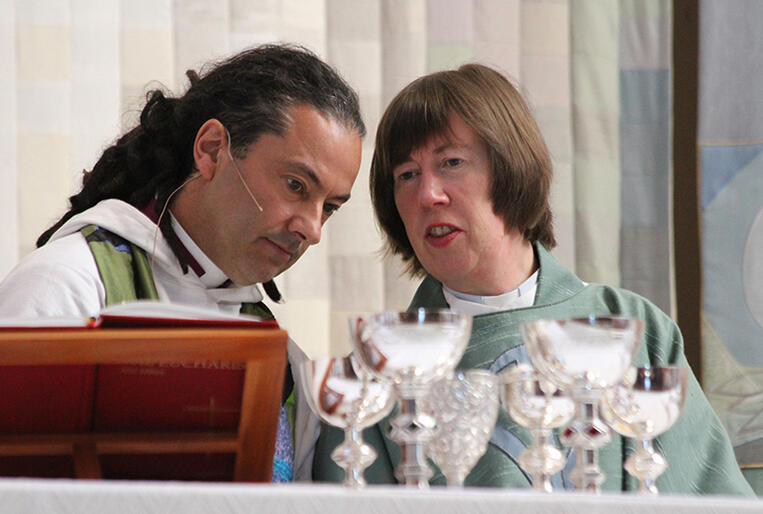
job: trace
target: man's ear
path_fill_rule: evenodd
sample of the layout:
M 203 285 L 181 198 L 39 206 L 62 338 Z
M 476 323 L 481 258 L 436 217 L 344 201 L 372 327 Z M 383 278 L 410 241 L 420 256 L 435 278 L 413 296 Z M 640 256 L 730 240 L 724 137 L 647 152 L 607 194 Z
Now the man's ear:
M 223 124 L 216 119 L 209 119 L 201 126 L 196 135 L 193 148 L 194 161 L 197 169 L 202 176 L 207 179 L 211 179 L 214 175 L 218 167 L 218 162 L 225 153 L 228 144 L 227 133 Z

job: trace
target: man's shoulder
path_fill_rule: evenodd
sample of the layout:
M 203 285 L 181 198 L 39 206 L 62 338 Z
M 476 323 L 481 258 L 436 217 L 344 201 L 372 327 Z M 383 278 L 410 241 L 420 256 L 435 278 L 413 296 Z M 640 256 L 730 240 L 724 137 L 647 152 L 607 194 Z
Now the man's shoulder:
M 17 266 L 11 273 L 36 271 L 48 268 L 63 270 L 83 271 L 87 272 L 97 270 L 85 237 L 81 233 L 76 232 L 49 242 L 41 247 L 36 249 L 22 259 Z
M 0 283 L 0 315 L 5 316 L 88 316 L 97 313 L 102 305 L 102 300 L 105 296 L 96 265 L 84 237 L 79 233 L 73 233 L 52 241 L 23 258 L 15 268 Z

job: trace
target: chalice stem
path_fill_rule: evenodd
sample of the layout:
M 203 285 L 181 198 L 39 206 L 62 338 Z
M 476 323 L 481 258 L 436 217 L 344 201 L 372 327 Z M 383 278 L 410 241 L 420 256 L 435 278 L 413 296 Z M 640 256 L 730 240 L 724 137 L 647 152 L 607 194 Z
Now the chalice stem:
M 366 482 L 363 475 L 364 468 L 359 465 L 358 458 L 356 457 L 348 460 L 345 470 L 345 484 L 350 487 L 356 488 L 365 486 Z M 348 447 L 359 448 L 363 447 L 363 442 L 360 431 L 355 426 L 345 431 L 345 443 Z M 358 457 L 360 453 L 358 450 Z
M 639 441 L 641 446 L 626 462 L 626 470 L 637 478 L 639 482 L 639 493 L 645 495 L 654 495 L 658 494 L 658 489 L 656 485 L 656 480 L 664 471 L 667 467 L 667 463 L 664 457 L 654 450 L 652 439 L 643 439 Z
M 576 465 L 571 474 L 571 479 L 576 489 L 596 493 L 600 493 L 600 486 L 604 481 L 605 477 L 599 466 L 599 449 L 610 441 L 609 428 L 599 417 L 598 410 L 598 399 L 584 398 L 577 401 L 576 408 L 576 418 L 563 435 L 564 442 L 574 448 L 576 456 Z
M 332 453 L 332 457 L 337 464 L 345 470 L 345 486 L 352 488 L 361 488 L 365 486 L 364 471 L 376 458 L 376 453 L 370 445 L 365 444 L 362 438 L 361 430 L 354 425 L 345 429 L 345 440 Z
M 396 477 L 407 486 L 426 490 L 429 486 L 429 479 L 433 473 L 426 460 L 425 449 L 425 443 L 432 437 L 434 426 L 434 418 L 426 413 L 418 412 L 416 398 L 400 398 L 401 407 L 400 414 L 392 423 L 392 439 L 400 443 L 401 451 L 401 462 L 396 471 Z
M 553 487 L 551 481 L 552 474 L 563 467 L 563 461 L 559 460 L 561 455 L 552 443 L 552 431 L 544 427 L 533 427 L 531 431 L 532 440 L 528 458 L 525 462 L 533 476 L 532 487 L 535 490 L 545 492 L 553 492 Z

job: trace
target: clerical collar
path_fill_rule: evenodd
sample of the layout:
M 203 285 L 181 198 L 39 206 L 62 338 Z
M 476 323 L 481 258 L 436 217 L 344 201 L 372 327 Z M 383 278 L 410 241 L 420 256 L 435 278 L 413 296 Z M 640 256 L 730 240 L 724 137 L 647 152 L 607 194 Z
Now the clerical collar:
M 193 259 L 189 259 L 189 264 L 196 273 L 203 284 L 208 288 L 224 287 L 230 281 L 223 271 L 211 261 L 187 233 L 176 219 L 170 211 L 168 213 L 171 219 L 171 226 L 181 244 L 188 252 Z M 190 264 L 194 262 L 196 266 Z
M 170 217 L 172 230 L 168 237 L 173 239 L 174 247 L 182 254 L 182 258 L 199 278 L 206 288 L 224 288 L 233 283 L 204 253 L 187 233 L 168 209 L 167 213 Z M 140 211 L 158 225 L 158 216 L 156 212 L 156 199 L 154 198 Z
M 505 310 L 527 306 L 531 306 L 534 302 L 534 296 L 536 289 L 539 272 L 537 269 L 533 274 L 516 288 L 503 294 L 492 296 L 484 296 L 468 294 L 456 291 L 443 284 L 443 292 L 451 307 L 455 303 L 466 303 L 483 305 L 491 310 Z

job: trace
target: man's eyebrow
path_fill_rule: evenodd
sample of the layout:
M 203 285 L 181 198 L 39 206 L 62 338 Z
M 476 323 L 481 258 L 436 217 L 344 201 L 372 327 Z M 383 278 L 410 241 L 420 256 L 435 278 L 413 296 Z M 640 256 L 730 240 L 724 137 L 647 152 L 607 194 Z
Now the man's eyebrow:
M 301 162 L 291 161 L 287 163 L 289 167 L 294 168 L 298 173 L 305 175 L 317 188 L 322 188 L 322 184 L 319 178 L 316 174 L 312 168 Z M 350 199 L 350 194 L 346 194 L 344 195 L 337 195 L 331 198 L 344 203 Z

